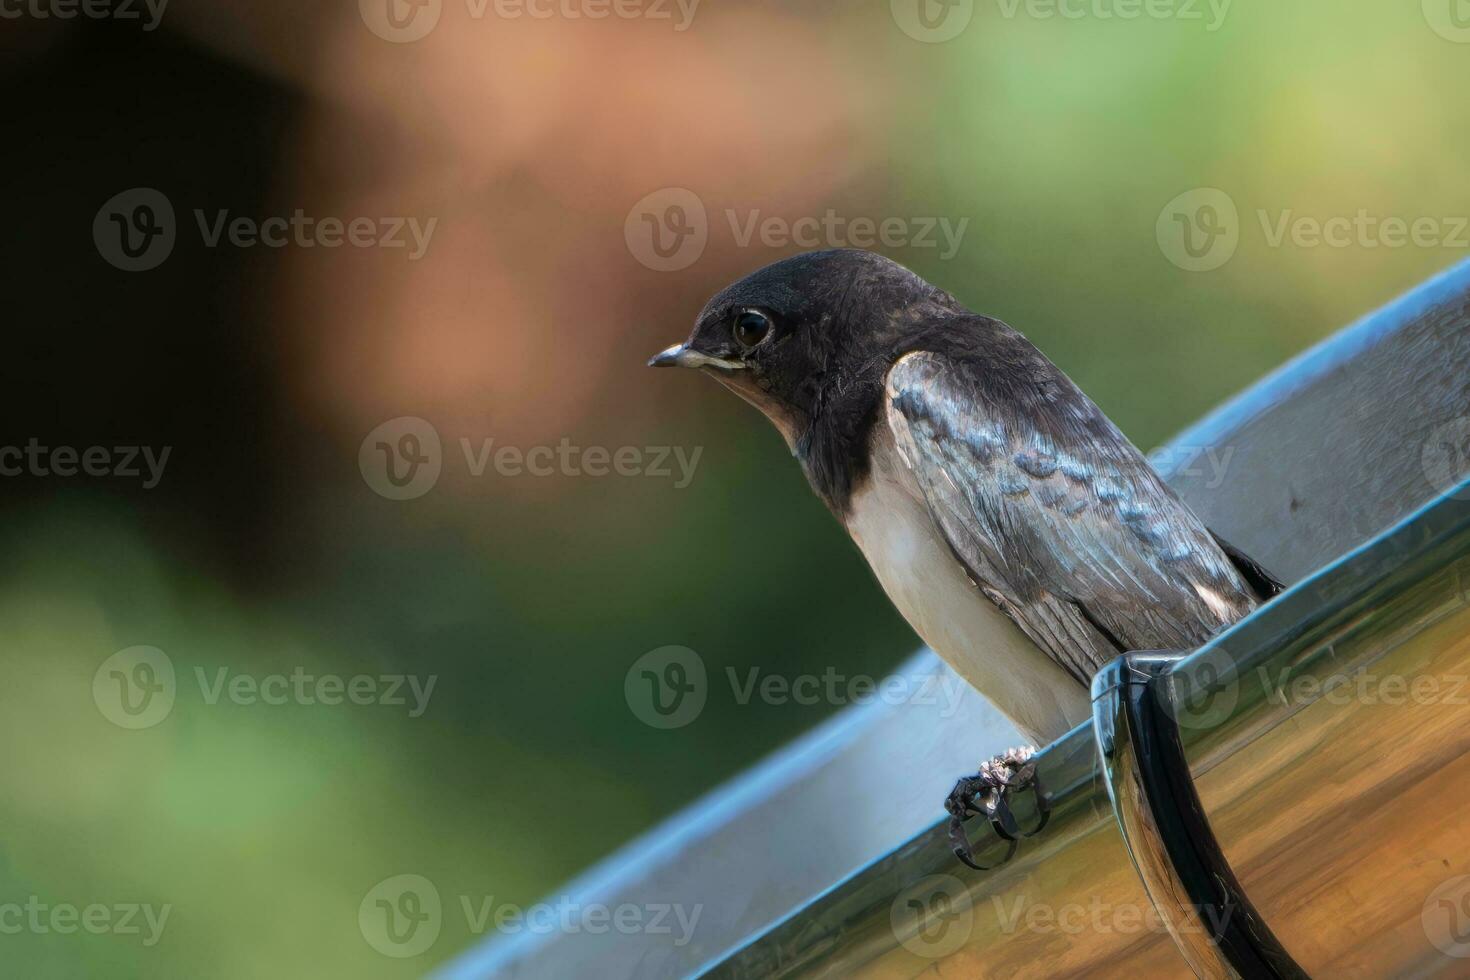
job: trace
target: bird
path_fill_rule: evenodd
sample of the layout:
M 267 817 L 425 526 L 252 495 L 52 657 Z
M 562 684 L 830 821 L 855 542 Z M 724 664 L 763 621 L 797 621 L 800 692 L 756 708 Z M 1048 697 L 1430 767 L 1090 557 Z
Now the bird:
M 980 812 L 1014 840 L 1007 797 L 1035 780 L 1034 746 L 1051 742 L 1090 718 L 1090 679 L 1103 665 L 1132 650 L 1189 651 L 1254 610 L 1283 587 L 1266 569 L 1214 533 L 1170 489 L 1139 450 L 1077 385 L 1018 331 L 996 318 L 972 312 L 951 294 L 880 254 L 859 248 L 800 253 L 763 267 L 719 291 L 700 311 L 688 339 L 653 356 L 649 366 L 692 368 L 713 377 L 773 422 L 816 493 L 857 545 L 886 594 L 923 641 L 1006 716 L 1031 744 L 989 760 L 957 783 L 945 802 L 954 854 L 977 869 L 962 822 Z

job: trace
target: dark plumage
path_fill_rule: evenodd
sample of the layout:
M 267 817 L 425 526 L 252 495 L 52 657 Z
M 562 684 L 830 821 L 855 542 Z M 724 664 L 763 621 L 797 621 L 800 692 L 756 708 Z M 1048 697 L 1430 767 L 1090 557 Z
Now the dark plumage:
M 901 454 L 919 479 L 930 512 L 955 556 L 981 591 L 1078 682 L 1086 685 L 1099 667 L 1129 649 L 1190 649 L 1253 608 L 1258 597 L 1212 535 L 1179 501 L 1108 419 L 1020 335 L 994 320 L 972 325 L 960 317 L 954 326 L 986 342 L 962 353 L 915 352 L 903 356 L 888 375 L 889 417 Z M 976 431 L 990 435 L 982 453 L 973 451 Z M 1008 360 L 987 356 L 990 351 L 1011 351 Z
M 866 473 L 866 440 L 879 415 L 885 375 L 899 355 L 945 340 L 944 318 L 965 312 L 954 298 L 882 256 L 859 250 L 842 249 L 803 254 L 770 265 L 721 291 L 704 306 L 687 347 L 724 357 L 743 353 L 730 336 L 728 322 L 733 310 L 756 308 L 774 314 L 772 339 L 749 352 L 750 381 L 774 404 L 793 414 L 802 431 L 795 449 L 817 493 L 840 518 L 848 505 L 851 493 Z M 720 380 L 735 382 L 727 371 Z
M 886 258 L 862 251 L 837 250 L 802 255 L 770 265 L 722 291 L 706 305 L 688 342 L 661 353 L 651 364 L 702 368 L 763 411 L 780 429 L 815 490 L 854 538 L 900 611 L 931 646 L 1037 742 L 1057 737 L 1087 716 L 1089 679 L 1106 662 L 1130 650 L 1187 650 L 1246 614 L 1281 587 L 1263 568 L 1211 533 L 1180 501 L 1097 406 L 1023 336 L 998 320 L 968 311 L 951 296 Z M 1026 750 L 986 762 L 978 775 L 961 780 L 946 802 L 956 854 L 973 863 L 962 823 L 972 813 L 985 812 L 1012 838 L 1016 832 L 1004 798 L 1033 775 Z
M 975 600 L 992 602 L 1081 687 L 1101 665 L 1127 649 L 1191 649 L 1280 588 L 1257 564 L 1214 536 L 1180 501 L 1097 406 L 1023 336 L 999 320 L 969 312 L 952 296 L 881 256 L 855 249 L 803 254 L 766 267 L 720 292 L 703 308 L 689 342 L 660 356 L 654 363 L 691 363 L 705 368 L 771 417 L 786 437 L 816 492 L 857 537 L 892 595 L 899 572 L 880 568 L 879 547 L 855 527 L 854 506 L 874 481 L 875 452 L 897 449 L 906 493 L 921 498 L 935 532 L 974 586 Z M 913 596 L 893 596 L 911 620 L 926 619 Z M 743 315 L 743 339 L 731 325 Z

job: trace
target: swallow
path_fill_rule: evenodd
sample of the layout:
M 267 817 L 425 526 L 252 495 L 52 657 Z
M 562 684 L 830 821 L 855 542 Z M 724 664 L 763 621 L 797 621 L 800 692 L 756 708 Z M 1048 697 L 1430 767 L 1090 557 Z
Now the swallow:
M 688 340 L 654 356 L 650 366 L 693 368 L 708 374 L 762 412 L 778 429 L 815 492 L 855 541 L 885 592 L 920 637 L 1037 745 L 1051 742 L 1090 718 L 1089 684 L 1094 673 L 1121 653 L 1144 650 L 1188 651 L 1247 614 L 1282 588 L 1261 566 L 1209 530 L 1173 493 L 1134 445 L 1070 379 L 1019 332 L 998 319 L 972 312 L 948 293 L 887 258 L 864 250 L 838 249 L 796 255 L 761 269 L 718 292 L 700 312 Z M 1029 746 L 990 760 L 958 782 L 946 802 L 955 854 L 976 868 L 962 822 L 973 813 L 986 814 L 1003 838 L 1014 841 L 1018 831 L 1005 798 L 1036 778 Z

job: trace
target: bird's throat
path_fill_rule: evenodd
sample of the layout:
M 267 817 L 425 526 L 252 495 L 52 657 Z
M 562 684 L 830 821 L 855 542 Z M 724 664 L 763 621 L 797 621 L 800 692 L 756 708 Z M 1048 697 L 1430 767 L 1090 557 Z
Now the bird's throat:
M 761 411 L 775 426 L 786 442 L 792 454 L 796 455 L 799 442 L 808 422 L 804 417 L 760 387 L 747 371 L 736 372 L 707 369 L 708 373 L 741 398 Z

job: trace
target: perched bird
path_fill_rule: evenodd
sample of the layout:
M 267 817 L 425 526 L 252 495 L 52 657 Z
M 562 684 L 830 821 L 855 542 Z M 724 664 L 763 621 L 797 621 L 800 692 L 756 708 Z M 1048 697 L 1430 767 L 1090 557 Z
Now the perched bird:
M 1206 528 L 1096 405 L 1025 337 L 999 320 L 970 312 L 953 297 L 891 260 L 863 250 L 841 249 L 802 254 L 770 265 L 722 290 L 702 309 L 688 341 L 657 354 L 650 365 L 700 368 L 762 411 L 782 434 L 813 488 L 860 548 L 889 597 L 923 640 L 1038 745 L 1056 739 L 1088 717 L 1091 675 L 1123 651 L 1189 650 L 1246 614 L 1281 587 L 1267 572 Z M 1023 749 L 992 760 L 958 783 L 947 801 L 957 855 L 973 864 L 961 823 L 972 812 L 994 813 L 1034 772 Z

